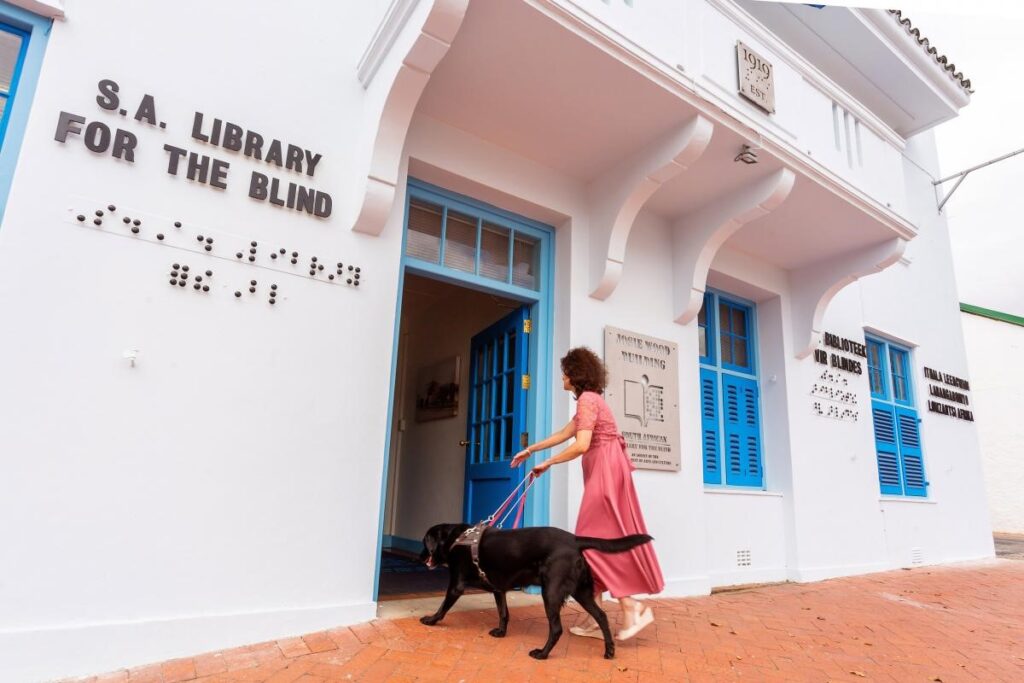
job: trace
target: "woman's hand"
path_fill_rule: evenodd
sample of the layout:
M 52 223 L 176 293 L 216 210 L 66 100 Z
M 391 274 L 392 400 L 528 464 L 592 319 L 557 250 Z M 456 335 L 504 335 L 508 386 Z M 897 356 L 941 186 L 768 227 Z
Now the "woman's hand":
M 536 477 L 538 477 L 543 474 L 546 470 L 550 468 L 551 464 L 548 460 L 535 466 L 532 470 L 532 474 Z
M 510 468 L 515 468 L 521 465 L 532 454 L 529 449 L 524 449 L 516 454 L 513 458 L 510 463 Z

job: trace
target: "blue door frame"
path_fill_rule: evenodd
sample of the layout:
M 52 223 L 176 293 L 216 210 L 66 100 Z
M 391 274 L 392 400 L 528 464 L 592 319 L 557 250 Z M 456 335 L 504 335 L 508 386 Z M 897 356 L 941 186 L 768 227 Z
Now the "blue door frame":
M 406 274 L 413 274 L 517 300 L 528 307 L 532 328 L 528 350 L 531 387 L 525 396 L 526 411 L 525 428 L 532 442 L 551 432 L 551 404 L 553 373 L 553 341 L 554 228 L 476 200 L 409 177 L 403 209 L 403 235 L 394 320 L 390 385 L 380 498 L 377 552 L 375 560 L 373 599 L 378 600 L 380 567 L 387 493 L 388 471 L 394 408 L 403 289 Z M 512 235 L 521 234 L 535 240 L 539 246 L 538 285 L 537 290 L 481 276 L 479 265 L 471 272 L 445 267 L 443 247 L 436 262 L 407 255 L 409 207 L 413 199 L 444 207 L 445 216 L 450 208 L 465 216 L 478 216 L 478 234 L 483 221 L 512 231 Z M 546 526 L 549 522 L 550 477 L 541 477 L 531 489 L 524 514 L 524 526 Z M 523 466 L 523 472 L 534 464 L 535 456 Z

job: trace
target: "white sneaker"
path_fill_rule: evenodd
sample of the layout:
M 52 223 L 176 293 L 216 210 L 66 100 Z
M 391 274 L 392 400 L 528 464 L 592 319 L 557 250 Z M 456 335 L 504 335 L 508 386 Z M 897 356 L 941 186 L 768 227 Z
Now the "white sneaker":
M 629 627 L 619 631 L 616 637 L 617 640 L 622 641 L 628 640 L 636 635 L 647 626 L 654 622 L 654 617 L 652 609 L 648 607 L 641 612 L 637 612 L 635 623 Z
M 599 625 L 596 622 L 591 625 L 586 627 L 580 626 L 574 626 L 569 629 L 570 633 L 577 636 L 594 638 L 603 640 L 604 636 Z

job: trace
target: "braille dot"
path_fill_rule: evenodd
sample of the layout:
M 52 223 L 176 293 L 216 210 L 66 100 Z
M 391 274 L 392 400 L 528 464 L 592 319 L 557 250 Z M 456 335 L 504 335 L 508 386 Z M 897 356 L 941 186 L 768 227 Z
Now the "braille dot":
M 283 248 L 282 247 L 279 251 L 279 252 L 281 255 L 285 255 L 286 254 L 286 250 Z
M 329 274 L 328 277 L 329 280 L 334 280 L 335 276 L 334 274 Z
M 157 235 L 157 239 L 162 241 L 164 239 L 164 235 L 162 233 L 158 233 Z
M 254 258 L 256 257 L 251 255 L 248 258 L 249 262 L 253 262 L 257 259 Z
M 250 293 L 255 293 L 256 290 L 255 287 L 250 287 L 249 289 Z
M 201 285 L 197 283 L 198 284 L 194 284 L 193 287 L 195 290 L 199 290 L 201 289 Z
M 208 244 L 212 244 L 214 241 L 215 240 L 211 237 L 207 237 L 206 240 L 206 241 Z
M 183 264 L 182 269 L 184 272 L 188 272 L 189 271 L 189 267 L 188 265 L 184 265 Z
M 234 294 L 236 298 L 239 297 L 241 297 L 241 292 L 236 290 Z
M 171 274 L 172 277 L 177 277 L 179 273 L 178 274 L 178 270 L 172 270 L 170 274 Z
M 312 262 L 317 262 L 317 260 L 318 260 L 316 256 L 312 256 L 311 259 Z
M 237 252 L 236 254 L 236 258 L 240 259 L 244 257 L 243 256 L 242 252 Z
M 180 287 L 185 287 L 186 283 L 186 281 L 185 280 L 182 280 L 178 282 Z
M 134 226 L 130 229 L 133 234 L 137 234 L 141 231 L 140 230 L 138 227 Z
M 207 292 L 209 291 L 209 286 L 207 285 L 203 285 L 202 290 L 202 291 Z
M 338 269 L 337 271 L 337 275 L 342 275 L 343 271 L 342 269 Z
M 310 269 L 309 273 L 311 276 L 316 274 L 316 269 Z
M 276 290 L 277 288 L 277 284 L 272 284 L 271 287 L 272 290 Z
M 349 265 L 351 266 L 348 266 L 348 270 L 351 271 L 353 270 L 353 266 Z
M 277 256 L 278 256 L 277 253 L 272 253 L 271 256 L 272 259 L 276 260 Z
M 123 222 L 126 224 L 130 224 L 131 223 L 131 219 L 127 216 L 123 218 Z
M 343 267 L 343 265 L 340 261 L 339 263 L 338 261 L 337 266 L 339 269 Z
M 355 270 L 356 273 L 358 273 L 362 270 L 361 269 L 360 267 L 356 267 Z
M 210 251 L 212 251 L 212 246 L 208 244 L 204 246 L 204 249 L 209 252 Z
M 79 222 L 84 222 L 86 217 L 82 214 L 80 214 L 76 217 Z
M 139 219 L 135 219 L 131 222 L 133 222 L 133 225 L 137 226 L 141 225 L 141 221 Z
M 112 212 L 116 211 L 116 206 L 112 204 L 107 206 L 108 210 Z
M 292 252 L 292 256 L 294 257 L 298 257 L 298 252 Z
M 358 287 L 360 283 L 357 279 L 354 283 L 354 285 Z
M 318 270 L 322 271 L 324 270 L 324 266 L 321 264 L 318 265 Z
M 350 278 L 348 279 L 347 280 L 347 284 L 352 284 L 353 280 Z
M 252 286 L 256 286 L 257 285 L 257 281 L 255 280 L 251 280 L 250 283 Z
M 197 241 L 202 242 L 204 241 L 204 237 L 201 234 L 197 236 Z
M 177 285 L 178 281 L 177 280 L 172 278 L 169 282 L 173 287 L 173 285 Z
M 292 258 L 291 261 L 292 264 L 296 264 L 297 263 L 297 259 L 296 258 Z
M 174 227 L 177 228 L 181 228 L 182 224 L 180 221 L 175 221 L 174 223 Z
M 174 263 L 172 267 L 174 270 L 180 269 L 180 265 L 178 263 Z
M 195 278 L 197 282 L 201 282 L 202 280 L 202 276 L 197 275 Z
M 258 246 L 256 241 L 253 241 L 250 243 L 252 248 Z
M 211 277 L 213 274 L 211 270 L 208 270 L 204 272 L 206 276 Z
M 95 218 L 93 221 L 94 224 L 98 226 L 101 225 L 102 225 L 102 220 L 98 218 Z
M 250 248 L 249 253 L 252 254 L 256 254 L 256 251 L 258 251 L 254 248 Z
M 270 300 L 269 298 L 269 303 L 273 305 L 274 303 L 275 305 L 275 301 L 272 297 Z
M 102 217 L 104 214 L 105 213 L 101 210 L 97 210 L 96 209 L 95 214 L 98 217 Z

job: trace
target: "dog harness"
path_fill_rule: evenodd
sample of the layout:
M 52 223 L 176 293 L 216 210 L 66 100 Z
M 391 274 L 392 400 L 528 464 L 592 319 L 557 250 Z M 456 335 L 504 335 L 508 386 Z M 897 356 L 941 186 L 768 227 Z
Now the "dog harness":
M 491 584 L 480 565 L 479 558 L 479 547 L 480 541 L 484 532 L 489 526 L 489 521 L 485 520 L 471 527 L 461 534 L 452 545 L 452 549 L 456 546 L 460 545 L 469 547 L 472 561 L 481 579 L 486 585 L 491 586 Z

